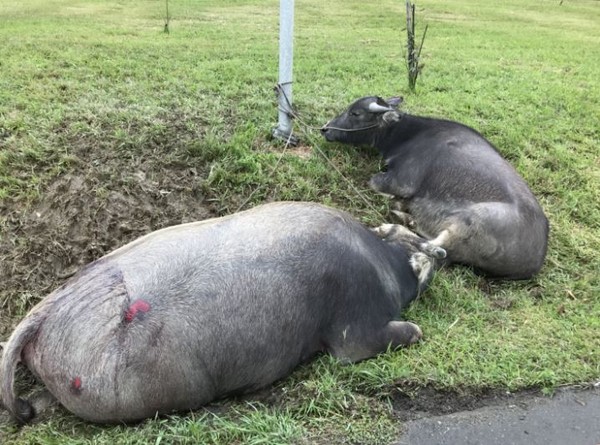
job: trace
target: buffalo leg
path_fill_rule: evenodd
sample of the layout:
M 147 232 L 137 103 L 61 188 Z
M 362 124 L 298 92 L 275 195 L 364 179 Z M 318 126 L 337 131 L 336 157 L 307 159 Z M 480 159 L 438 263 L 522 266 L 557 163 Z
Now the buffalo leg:
M 404 226 L 395 224 L 384 224 L 370 230 L 386 241 L 403 241 L 405 245 L 412 245 L 416 250 L 424 253 L 437 259 L 442 259 L 446 257 L 446 251 L 438 244 L 421 237 Z
M 391 182 L 393 178 L 392 176 L 384 172 L 380 172 L 371 177 L 369 183 L 370 187 L 377 192 L 385 196 L 392 198 L 395 196 Z
M 369 184 L 372 189 L 381 194 L 399 200 L 409 200 L 415 195 L 415 188 L 407 183 L 400 180 L 397 175 L 391 174 L 388 172 L 379 172 L 371 177 Z
M 343 362 L 348 363 L 352 363 L 367 359 L 375 356 L 390 349 L 396 349 L 414 344 L 422 338 L 422 331 L 416 324 L 404 321 L 390 321 L 386 325 L 373 335 L 360 340 L 349 335 L 345 331 L 343 334 L 344 339 L 329 347 L 329 352 Z
M 407 206 L 405 200 L 399 200 L 395 199 L 393 203 L 393 208 L 391 211 L 399 220 L 400 224 L 404 225 L 414 231 L 416 226 L 415 222 L 412 216 L 408 211 Z
M 450 230 L 446 229 L 439 233 L 437 237 L 429 241 L 431 243 L 430 244 L 441 247 L 447 246 L 448 241 L 451 235 Z

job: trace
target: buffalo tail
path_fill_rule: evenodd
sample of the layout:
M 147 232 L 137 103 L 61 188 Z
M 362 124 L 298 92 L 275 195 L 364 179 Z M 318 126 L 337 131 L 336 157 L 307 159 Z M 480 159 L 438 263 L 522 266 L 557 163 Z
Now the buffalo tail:
M 17 365 L 21 358 L 22 352 L 25 347 L 30 341 L 36 337 L 40 326 L 44 319 L 44 306 L 40 306 L 30 313 L 17 327 L 5 345 L 0 365 L 0 377 L 1 399 L 4 406 L 15 420 L 20 423 L 26 423 L 32 419 L 35 415 L 34 407 L 27 401 L 16 397 L 14 386 L 15 374 Z

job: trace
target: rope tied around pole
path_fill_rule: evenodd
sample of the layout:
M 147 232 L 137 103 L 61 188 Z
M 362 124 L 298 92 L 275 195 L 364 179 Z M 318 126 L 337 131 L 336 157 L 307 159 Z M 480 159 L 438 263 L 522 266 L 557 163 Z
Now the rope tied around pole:
M 283 97 L 287 105 L 287 109 L 278 106 L 278 110 L 287 114 L 290 119 L 294 119 L 294 115 L 295 113 L 291 104 L 283 87 L 285 85 L 293 85 L 293 80 L 288 82 L 277 83 L 274 87 L 273 90 L 276 94 L 278 98 L 281 96 Z

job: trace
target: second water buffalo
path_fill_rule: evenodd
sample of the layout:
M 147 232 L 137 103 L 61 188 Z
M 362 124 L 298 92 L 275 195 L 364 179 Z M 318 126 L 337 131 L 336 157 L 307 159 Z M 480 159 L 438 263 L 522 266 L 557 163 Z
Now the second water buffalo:
M 1 362 L 2 401 L 13 417 L 24 423 L 33 415 L 30 403 L 16 397 L 14 388 L 15 368 L 19 359 L 34 372 L 61 404 L 80 417 L 97 422 L 133 421 L 169 412 L 193 409 L 223 396 L 259 389 L 287 375 L 300 363 L 323 351 L 349 362 L 366 359 L 388 349 L 412 344 L 422 336 L 419 327 L 411 322 L 397 321 L 400 311 L 424 289 L 432 273 L 434 258 L 446 255 L 444 251 L 401 227 L 383 226 L 374 233 L 343 212 L 311 203 L 272 203 L 226 217 L 171 227 L 149 234 L 91 263 L 32 309 L 9 338 Z
M 376 190 L 397 200 L 398 208 L 397 213 L 405 223 L 412 223 L 419 234 L 447 250 L 447 261 L 474 266 L 476 270 L 494 278 L 517 279 L 529 278 L 540 270 L 546 254 L 549 228 L 547 218 L 529 187 L 516 171 L 483 136 L 471 128 L 453 121 L 411 115 L 397 110 L 402 98 L 383 99 L 373 95 L 356 100 L 347 110 L 327 123 L 321 130 L 327 140 L 357 145 L 369 145 L 378 149 L 386 162 L 387 170 L 372 177 L 370 184 Z

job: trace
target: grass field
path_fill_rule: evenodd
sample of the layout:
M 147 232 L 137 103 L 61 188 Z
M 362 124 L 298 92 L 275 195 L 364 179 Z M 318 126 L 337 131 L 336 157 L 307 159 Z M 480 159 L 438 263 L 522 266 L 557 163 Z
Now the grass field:
M 0 283 L 0 339 L 4 340 L 28 309 L 78 267 L 144 233 L 171 224 L 226 214 L 270 200 L 311 200 L 345 209 L 370 226 L 390 220 L 388 202 L 367 189 L 367 179 L 382 167 L 374 151 L 324 143 L 315 130 L 357 98 L 368 94 L 403 95 L 408 112 L 460 120 L 486 135 L 526 179 L 550 218 L 551 233 L 548 257 L 541 274 L 527 282 L 486 281 L 461 266 L 439 271 L 427 292 L 403 316 L 421 325 L 426 339 L 416 347 L 382 355 L 354 366 L 343 366 L 325 355 L 259 394 L 215 404 L 191 414 L 152 420 L 133 426 L 88 425 L 60 409 L 22 430 L 0 421 L 1 444 L 292 443 L 391 443 L 401 427 L 394 403 L 399 394 L 419 395 L 423 387 L 452 395 L 539 388 L 549 393 L 559 385 L 588 385 L 600 380 L 600 5 L 596 0 L 564 1 L 423 0 L 417 3 L 418 28 L 430 24 L 422 56 L 425 67 L 415 93 L 408 93 L 404 58 L 404 3 L 398 0 L 296 1 L 294 102 L 303 120 L 295 125 L 303 144 L 288 148 L 268 138 L 277 118 L 273 87 L 277 81 L 278 1 L 239 0 L 171 1 L 170 34 L 163 33 L 165 3 L 157 0 L 26 0 L 0 3 Z M 323 153 L 343 173 L 344 178 L 325 160 Z

